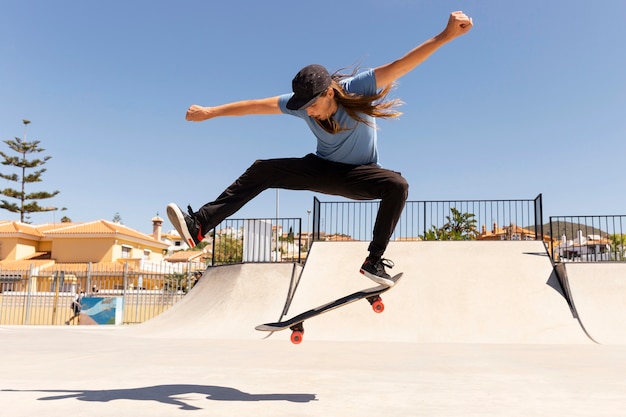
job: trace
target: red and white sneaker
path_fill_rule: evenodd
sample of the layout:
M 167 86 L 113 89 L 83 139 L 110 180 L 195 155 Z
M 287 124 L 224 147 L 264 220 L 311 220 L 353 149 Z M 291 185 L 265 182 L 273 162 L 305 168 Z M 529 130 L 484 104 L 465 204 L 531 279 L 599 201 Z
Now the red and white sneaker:
M 176 229 L 187 244 L 192 248 L 204 239 L 202 232 L 202 228 L 200 224 L 196 219 L 192 209 L 188 207 L 189 214 L 183 213 L 181 209 L 174 203 L 169 203 L 166 210 L 169 220 Z
M 391 276 L 385 271 L 385 267 L 393 268 L 394 264 L 391 260 L 380 258 L 370 258 L 368 257 L 365 261 L 361 267 L 360 272 L 367 277 L 379 284 L 388 286 L 392 287 L 395 283 L 391 278 Z

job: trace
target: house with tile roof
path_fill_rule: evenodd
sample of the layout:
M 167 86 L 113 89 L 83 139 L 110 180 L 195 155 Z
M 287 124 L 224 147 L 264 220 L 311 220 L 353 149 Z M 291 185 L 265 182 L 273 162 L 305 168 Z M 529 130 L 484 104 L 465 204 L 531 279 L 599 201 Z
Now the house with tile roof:
M 69 223 L 47 224 L 35 226 L 15 221 L 0 223 L 0 266 L 5 267 L 10 263 L 25 260 L 52 260 L 63 263 L 88 263 L 113 262 L 126 259 L 142 259 L 148 261 L 162 261 L 169 244 L 159 240 L 154 236 L 147 235 L 118 223 L 102 220 L 83 223 Z
M 477 240 L 536 240 L 536 234 L 534 230 L 532 230 L 518 226 L 512 223 L 508 226 L 499 227 L 495 221 L 493 224 L 492 230 L 487 230 L 485 224 L 482 225 L 480 234 L 477 236 Z M 546 242 L 550 242 L 552 238 L 548 235 L 543 235 L 543 240 Z
M 153 235 L 144 234 L 119 223 L 102 220 L 80 223 L 61 223 L 34 225 L 13 221 L 0 221 L 0 308 L 4 308 L 3 324 L 48 324 L 63 323 L 69 311 L 65 308 L 71 302 L 73 293 L 83 290 L 101 297 L 123 297 L 124 322 L 138 322 L 155 315 L 182 297 L 195 281 L 195 273 L 204 271 L 206 265 L 201 257 L 202 252 L 195 252 L 196 258 L 169 262 L 166 258 L 170 253 L 171 241 L 161 234 L 162 219 L 158 217 L 153 218 Z
M 573 260 L 578 260 L 587 262 L 610 261 L 617 253 L 612 253 L 611 246 L 611 241 L 608 235 L 604 237 L 598 234 L 583 235 L 582 230 L 578 230 L 576 238 L 568 240 L 564 234 L 556 246 L 558 259 L 562 261 Z

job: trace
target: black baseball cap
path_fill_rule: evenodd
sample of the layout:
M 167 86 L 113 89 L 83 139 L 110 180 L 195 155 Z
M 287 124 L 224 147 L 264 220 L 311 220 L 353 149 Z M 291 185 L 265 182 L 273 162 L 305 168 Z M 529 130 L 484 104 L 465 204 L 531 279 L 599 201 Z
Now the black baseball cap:
M 301 69 L 292 80 L 292 89 L 294 94 L 287 103 L 286 107 L 291 110 L 299 110 L 304 109 L 311 105 L 331 84 L 331 77 L 328 71 L 322 65 L 312 64 Z

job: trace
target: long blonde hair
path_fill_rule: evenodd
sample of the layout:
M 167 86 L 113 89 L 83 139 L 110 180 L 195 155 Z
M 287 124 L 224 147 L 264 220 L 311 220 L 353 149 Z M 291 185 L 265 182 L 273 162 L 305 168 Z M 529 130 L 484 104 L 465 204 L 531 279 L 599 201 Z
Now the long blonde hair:
M 374 127 L 371 122 L 361 115 L 366 115 L 378 118 L 395 118 L 403 114 L 394 108 L 402 104 L 401 100 L 397 98 L 389 100 L 387 100 L 387 95 L 396 84 L 389 84 L 383 89 L 372 95 L 364 96 L 346 92 L 340 84 L 341 80 L 354 76 L 359 71 L 356 69 L 350 74 L 342 74 L 338 71 L 331 75 L 332 79 L 330 87 L 334 90 L 334 98 L 338 105 L 342 106 L 350 117 L 358 122 L 367 124 L 369 126 Z M 332 118 L 322 121 L 318 120 L 318 124 L 327 131 L 334 134 L 348 129 L 341 126 Z

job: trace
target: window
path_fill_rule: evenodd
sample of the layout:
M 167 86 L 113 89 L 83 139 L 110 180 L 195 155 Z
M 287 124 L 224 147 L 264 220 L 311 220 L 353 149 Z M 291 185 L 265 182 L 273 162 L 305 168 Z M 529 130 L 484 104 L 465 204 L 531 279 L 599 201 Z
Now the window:
M 132 247 L 127 245 L 122 245 L 121 250 L 122 248 L 122 255 L 121 257 L 125 259 L 130 258 L 131 258 Z

